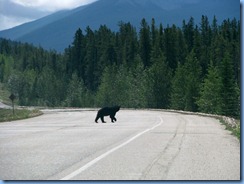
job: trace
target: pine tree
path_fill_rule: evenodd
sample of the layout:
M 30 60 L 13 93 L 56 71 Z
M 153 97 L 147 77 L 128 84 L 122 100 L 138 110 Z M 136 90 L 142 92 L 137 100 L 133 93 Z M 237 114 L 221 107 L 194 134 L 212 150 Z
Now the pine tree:
M 84 36 L 81 29 L 80 28 L 76 31 L 73 43 L 71 61 L 69 62 L 72 62 L 72 73 L 75 72 L 77 72 L 79 78 L 82 77 L 80 78 L 84 79 L 84 71 L 85 67 L 84 63 L 85 49 Z
M 3 58 L 0 54 L 0 82 L 3 82 L 5 73 L 5 61 L 4 56 Z
M 150 87 L 152 88 L 151 91 L 153 97 L 149 100 L 153 101 L 151 103 L 151 107 L 154 108 L 168 108 L 169 106 L 170 100 L 171 80 L 172 74 L 171 70 L 167 65 L 165 57 L 161 53 L 159 56 L 152 59 L 154 64 L 152 66 L 149 70 L 150 83 L 149 89 Z
M 164 34 L 165 57 L 166 57 L 167 64 L 174 72 L 177 67 L 178 59 L 178 51 L 179 53 L 178 46 L 178 37 L 177 29 L 175 25 L 174 25 L 170 28 L 169 26 L 165 29 Z
M 187 56 L 185 66 L 185 72 L 186 78 L 185 76 L 186 82 L 185 101 L 185 110 L 190 111 L 194 111 L 194 112 L 198 110 L 198 107 L 196 103 L 196 99 L 199 97 L 199 93 L 201 81 L 201 69 L 199 61 L 198 61 L 194 52 L 194 50 Z
M 182 30 L 184 34 L 185 39 L 188 46 L 188 50 L 189 52 L 193 49 L 194 35 L 194 19 L 192 16 L 186 25 L 186 23 L 184 19 L 183 22 Z
M 115 65 L 108 65 L 104 70 L 103 75 L 102 73 L 101 83 L 99 86 L 96 96 L 96 104 L 99 106 L 111 106 L 116 104 L 117 103 L 118 103 L 117 99 L 118 99 L 117 93 L 116 82 L 116 69 Z
M 140 45 L 139 43 L 140 47 L 140 56 L 143 62 L 145 67 L 149 67 L 151 65 L 150 58 L 151 46 L 150 42 L 151 44 L 150 37 L 150 29 L 145 19 L 143 18 L 141 22 L 141 28 L 139 34 L 140 41 L 139 39 Z
M 85 76 L 84 79 L 85 85 L 89 90 L 94 91 L 95 91 L 97 87 L 99 82 L 99 78 L 98 74 L 99 70 L 97 60 L 98 62 L 97 55 L 97 48 L 95 42 L 95 35 L 93 31 L 88 27 L 87 26 L 86 32 L 86 36 L 85 38 L 87 43 L 85 48 L 86 52 L 84 59 L 85 66 L 84 69 L 85 74 L 83 75 Z
M 209 24 L 209 22 L 207 16 L 202 16 L 200 27 L 201 35 L 201 43 L 200 50 L 201 48 L 199 60 L 202 69 L 202 73 L 204 76 L 207 72 L 207 68 L 209 64 L 210 60 L 210 55 L 209 48 L 211 45 L 211 28 Z
M 128 45 L 130 35 L 128 26 L 130 26 L 123 22 L 119 22 L 119 31 L 116 35 L 115 44 L 116 49 L 117 47 L 117 57 L 118 63 L 126 63 L 130 61 L 127 61 L 128 53 L 128 49 L 129 43 Z
M 128 93 L 126 93 L 127 97 L 125 97 L 125 99 L 127 107 L 138 108 L 143 108 L 147 107 L 147 101 L 146 94 L 147 90 L 146 81 L 146 70 L 144 70 L 144 66 L 141 60 L 140 56 L 137 55 L 134 61 L 134 66 L 129 68 L 129 71 L 126 73 L 124 73 L 126 79 L 126 86 L 128 85 Z M 121 79 L 124 80 L 125 80 L 125 79 Z
M 200 93 L 200 97 L 197 101 L 197 103 L 201 112 L 215 114 L 221 114 L 221 102 L 222 104 L 221 96 L 222 82 L 220 77 L 219 70 L 218 71 L 217 67 L 214 67 L 212 61 L 210 65 L 208 68 L 208 73 L 202 85 Z
M 157 37 L 158 31 L 155 24 L 155 20 L 156 19 L 152 18 L 151 27 L 151 43 L 152 47 L 154 47 Z
M 171 105 L 169 106 L 173 109 L 180 110 L 184 110 L 185 108 L 186 101 L 185 97 L 187 81 L 186 77 L 186 73 L 184 65 L 180 64 L 178 64 L 178 66 L 175 72 L 175 74 L 172 80 L 171 98 L 170 99 Z
M 194 50 L 187 56 L 186 61 L 187 62 L 183 65 L 179 65 L 176 70 L 175 74 L 172 81 L 171 105 L 172 109 L 177 109 L 191 111 L 197 111 L 198 107 L 196 103 L 196 99 L 199 97 L 199 93 L 201 80 L 200 81 L 201 69 L 199 63 L 195 55 Z
M 234 75 L 233 64 L 232 65 L 230 54 L 227 52 L 226 51 L 220 70 L 221 73 L 220 73 L 222 81 L 221 95 L 222 99 L 221 110 L 222 108 L 222 114 L 225 115 L 229 116 L 236 117 L 240 115 L 239 108 L 239 104 L 240 102 L 238 101 L 239 97 L 239 91 L 240 91 L 236 82 L 234 79 Z
M 212 32 L 212 39 L 214 39 L 218 34 L 218 27 L 217 20 L 216 16 L 214 16 L 213 21 L 211 26 Z
M 53 106 L 51 107 L 58 105 L 59 101 L 59 97 L 58 92 L 62 90 L 59 87 L 59 81 L 55 75 L 54 71 L 47 66 L 45 66 L 42 71 L 38 76 L 37 78 L 38 78 L 36 87 L 37 89 L 36 91 L 38 92 L 37 95 L 39 98 L 39 105 L 49 106 Z
M 84 81 L 80 81 L 76 73 L 73 73 L 72 78 L 67 88 L 67 96 L 65 101 L 65 105 L 69 107 L 84 107 L 86 95 L 85 97 L 85 88 L 83 82 Z

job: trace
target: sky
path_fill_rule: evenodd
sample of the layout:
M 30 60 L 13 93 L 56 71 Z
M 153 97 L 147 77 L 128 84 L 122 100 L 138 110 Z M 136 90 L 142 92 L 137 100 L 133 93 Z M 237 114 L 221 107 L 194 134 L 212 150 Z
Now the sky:
M 94 2 L 95 0 L 0 0 L 0 30 L 3 30 L 11 28 L 24 23 L 27 22 L 32 21 L 53 13 L 57 11 L 68 9 L 71 9 Z

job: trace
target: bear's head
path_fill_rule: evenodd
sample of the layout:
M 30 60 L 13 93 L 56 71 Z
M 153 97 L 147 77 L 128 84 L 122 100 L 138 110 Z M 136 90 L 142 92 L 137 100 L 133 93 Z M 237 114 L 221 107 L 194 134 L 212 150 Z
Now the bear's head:
M 119 111 L 121 106 L 116 106 L 116 111 Z

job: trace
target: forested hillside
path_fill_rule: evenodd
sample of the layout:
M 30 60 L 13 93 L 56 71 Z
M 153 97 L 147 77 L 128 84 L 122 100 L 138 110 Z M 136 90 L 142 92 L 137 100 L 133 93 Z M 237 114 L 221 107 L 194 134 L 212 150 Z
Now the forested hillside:
M 118 104 L 123 107 L 142 108 L 167 108 L 227 115 L 234 117 L 240 117 L 240 22 L 235 19 L 218 23 L 215 17 L 212 22 L 208 22 L 208 17 L 202 16 L 201 22 L 194 23 L 194 17 L 182 22 L 182 27 L 160 25 L 156 26 L 154 19 L 149 23 L 142 19 L 141 26 L 138 31 L 129 23 L 119 22 L 119 31 L 113 32 L 107 26 L 103 25 L 97 30 L 93 30 L 88 27 L 83 30 L 79 28 L 75 33 L 72 45 L 66 48 L 64 54 L 59 54 L 54 51 L 47 51 L 41 48 L 37 48 L 31 45 L 18 43 L 3 39 L 0 40 L 0 82 L 5 84 L 11 92 L 18 96 L 20 105 L 43 106 L 94 107 L 98 107 Z

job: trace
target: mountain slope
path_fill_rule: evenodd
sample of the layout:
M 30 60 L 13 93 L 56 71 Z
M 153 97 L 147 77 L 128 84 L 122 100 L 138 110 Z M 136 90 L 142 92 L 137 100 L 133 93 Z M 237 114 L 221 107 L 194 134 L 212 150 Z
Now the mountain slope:
M 91 4 L 67 11 L 61 11 L 38 20 L 28 23 L 19 26 L 8 30 L 0 31 L 0 37 L 1 37 L 19 41 L 32 43 L 35 45 L 40 45 L 47 49 L 54 49 L 62 52 L 72 42 L 75 31 L 80 27 L 83 31 L 88 25 L 93 29 L 98 29 L 102 25 L 106 24 L 110 29 L 115 30 L 119 29 L 117 25 L 119 21 L 130 22 L 139 29 L 141 19 L 145 17 L 149 24 L 151 19 L 155 17 L 156 23 L 162 23 L 165 27 L 168 24 L 175 24 L 181 27 L 183 19 L 189 20 L 191 16 L 195 18 L 195 23 L 199 23 L 202 15 L 208 15 L 210 21 L 215 14 L 220 23 L 223 19 L 236 17 L 239 21 L 240 17 L 240 1 L 236 0 L 155 0 L 100 0 Z

